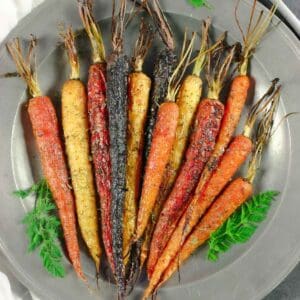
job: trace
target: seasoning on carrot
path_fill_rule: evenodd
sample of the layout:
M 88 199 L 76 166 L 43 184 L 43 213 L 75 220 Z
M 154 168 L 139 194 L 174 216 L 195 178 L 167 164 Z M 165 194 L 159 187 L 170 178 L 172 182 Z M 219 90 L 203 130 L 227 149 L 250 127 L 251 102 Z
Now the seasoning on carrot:
M 70 79 L 65 82 L 62 89 L 62 124 L 64 133 L 67 156 L 69 164 L 72 182 L 76 203 L 77 215 L 80 229 L 84 240 L 95 263 L 97 272 L 99 273 L 101 252 L 99 237 L 96 198 L 92 168 L 89 157 L 90 153 L 88 130 L 87 98 L 84 84 L 79 80 L 79 63 L 75 44 L 74 35 L 70 26 L 64 34 L 64 40 L 71 68 Z
M 80 260 L 80 253 L 77 235 L 75 211 L 74 198 L 70 189 L 70 183 L 68 177 L 68 170 L 63 151 L 62 143 L 60 136 L 57 116 L 53 105 L 49 97 L 42 95 L 36 78 L 35 71 L 31 65 L 31 60 L 36 43 L 35 38 L 32 38 L 30 48 L 27 57 L 27 61 L 23 56 L 19 39 L 15 39 L 7 44 L 7 48 L 15 63 L 19 74 L 27 83 L 29 92 L 32 97 L 29 101 L 28 108 L 28 112 L 32 127 L 42 166 L 43 173 L 50 189 L 57 207 L 62 226 L 68 255 L 77 275 L 84 280 L 86 280 L 83 273 Z
M 139 240 L 143 235 L 147 226 L 153 208 L 158 195 L 160 186 L 162 182 L 164 172 L 169 159 L 175 138 L 179 114 L 179 108 L 175 101 L 175 98 L 179 89 L 179 85 L 183 75 L 188 65 L 193 47 L 193 43 L 195 38 L 195 34 L 193 34 L 191 41 L 188 43 L 185 35 L 180 61 L 171 77 L 168 89 L 166 100 L 159 108 L 157 121 L 153 133 L 153 140 L 151 146 L 149 155 L 146 166 L 138 214 L 135 241 Z
M 273 92 L 278 80 L 274 80 L 272 85 L 266 93 L 252 108 L 247 119 L 243 134 L 235 137 L 227 150 L 220 160 L 218 166 L 200 194 L 195 193 L 190 204 L 180 220 L 178 225 L 172 235 L 166 247 L 160 256 L 155 266 L 149 285 L 155 287 L 159 281 L 164 271 L 180 250 L 181 247 L 184 242 L 206 210 L 231 179 L 239 168 L 245 161 L 252 150 L 253 146 L 251 139 L 252 131 L 259 113 L 264 109 L 269 102 L 268 98 Z
M 116 4 L 113 0 L 112 35 L 112 53 L 107 62 L 107 101 L 109 116 L 110 155 L 112 166 L 112 186 L 111 217 L 112 237 L 113 255 L 115 270 L 115 277 L 117 282 L 119 299 L 123 299 L 126 291 L 125 276 L 125 268 L 123 258 L 123 218 L 125 197 L 126 185 L 126 169 L 127 151 L 126 147 L 127 141 L 127 98 L 128 82 L 129 64 L 128 59 L 123 50 L 124 46 L 125 17 L 126 9 L 126 0 L 119 0 L 119 12 L 116 17 Z
M 91 42 L 92 50 L 92 64 L 89 69 L 88 83 L 87 87 L 88 97 L 87 103 L 89 120 L 90 138 L 96 186 L 100 199 L 101 219 L 102 239 L 105 251 L 111 269 L 114 274 L 114 263 L 112 251 L 111 210 L 110 212 L 111 202 L 111 162 L 109 148 L 108 111 L 106 97 L 106 71 L 105 50 L 100 29 L 97 25 L 92 14 L 92 4 L 91 0 L 78 0 L 79 13 L 83 24 Z
M 151 45 L 153 38 L 152 28 L 142 20 L 141 23 L 139 37 L 135 46 L 133 60 L 133 71 L 129 76 L 128 101 L 128 130 L 127 153 L 126 190 L 123 227 L 123 255 L 125 264 L 126 266 L 130 255 L 130 251 L 136 224 L 137 207 L 138 199 L 140 195 L 140 184 L 142 161 L 142 156 L 144 144 L 144 129 L 147 116 L 149 97 L 151 86 L 151 79 L 142 71 L 144 60 Z
M 160 285 L 165 282 L 192 253 L 200 246 L 206 242 L 213 233 L 249 198 L 253 192 L 253 182 L 257 171 L 260 165 L 264 148 L 271 136 L 274 117 L 279 103 L 280 95 L 280 87 L 278 87 L 272 94 L 267 102 L 269 105 L 265 108 L 263 116 L 258 126 L 255 149 L 250 161 L 246 178 L 242 178 L 240 177 L 231 182 L 228 186 L 216 200 L 188 238 L 177 256 L 165 271 L 160 281 Z M 145 296 L 150 295 L 147 291 Z
M 202 81 L 200 77 L 201 72 L 205 64 L 208 47 L 208 32 L 210 24 L 210 19 L 203 22 L 202 31 L 202 39 L 201 46 L 194 65 L 193 73 L 185 78 L 181 86 L 177 97 L 176 102 L 179 107 L 179 117 L 175 140 L 171 155 L 164 176 L 163 182 L 160 188 L 160 192 L 154 208 L 152 214 L 150 222 L 148 225 L 144 241 L 142 246 L 140 264 L 143 265 L 147 257 L 151 239 L 155 225 L 163 204 L 171 189 L 176 178 L 189 137 L 191 125 L 194 119 L 197 108 L 202 92 Z
M 209 80 L 209 88 L 208 97 L 200 102 L 197 113 L 193 133 L 191 137 L 190 144 L 185 154 L 184 161 L 170 194 L 164 204 L 156 225 L 152 238 L 147 267 L 147 272 L 150 279 L 156 263 L 168 242 L 180 218 L 189 204 L 192 196 L 197 184 L 202 171 L 211 154 L 213 151 L 223 115 L 224 108 L 222 103 L 218 99 L 229 70 L 235 51 L 235 47 L 232 48 L 224 59 L 217 59 L 219 65 L 212 68 L 211 77 Z M 208 65 L 210 65 L 210 55 L 221 56 L 224 50 L 221 48 L 208 55 L 209 58 Z

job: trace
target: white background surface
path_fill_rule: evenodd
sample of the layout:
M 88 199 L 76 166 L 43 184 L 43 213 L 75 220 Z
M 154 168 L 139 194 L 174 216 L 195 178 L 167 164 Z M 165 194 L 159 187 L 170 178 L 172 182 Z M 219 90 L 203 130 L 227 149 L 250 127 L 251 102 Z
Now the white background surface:
M 40 4 L 44 0 L 0 0 L 0 42 L 4 39 L 11 29 L 17 24 L 18 20 L 30 12 L 36 5 Z M 13 275 L 10 271 L 7 266 L 6 258 L 0 252 L 0 300 L 27 300 L 36 299 L 33 294 L 32 296 L 25 287 L 17 281 Z

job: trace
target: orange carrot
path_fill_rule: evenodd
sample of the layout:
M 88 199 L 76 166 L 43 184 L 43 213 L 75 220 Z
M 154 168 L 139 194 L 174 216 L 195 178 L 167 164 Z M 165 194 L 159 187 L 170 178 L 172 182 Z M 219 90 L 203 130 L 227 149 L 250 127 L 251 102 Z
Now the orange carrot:
M 189 63 L 195 38 L 195 34 L 193 33 L 191 40 L 188 44 L 186 33 L 184 40 L 182 50 L 182 54 L 179 62 L 170 79 L 170 82 L 168 86 L 168 92 L 165 103 L 161 104 L 158 111 L 158 117 L 154 129 L 150 151 L 146 166 L 138 214 L 137 220 L 135 241 L 138 241 L 142 237 L 147 226 L 153 209 L 159 193 L 166 167 L 170 157 L 175 139 L 179 115 L 179 108 L 175 101 L 176 96 L 178 92 L 181 79 Z
M 35 71 L 31 68 L 30 60 L 32 57 L 32 52 L 36 42 L 34 38 L 31 43 L 27 62 L 23 56 L 19 40 L 18 38 L 6 45 L 16 64 L 19 74 L 27 83 L 29 91 L 33 98 L 29 100 L 28 111 L 42 166 L 42 170 L 50 189 L 58 209 L 59 217 L 61 221 L 67 251 L 71 262 L 77 275 L 84 280 L 86 280 L 81 267 L 79 246 L 77 236 L 75 209 L 74 198 L 70 186 L 68 170 L 63 150 L 62 142 L 60 137 L 58 121 L 55 109 L 49 97 L 45 96 L 41 96 L 41 92 L 35 77 Z
M 138 213 L 137 226 L 137 240 L 141 237 L 146 227 L 158 194 L 163 176 L 172 148 L 175 138 L 177 124 L 178 120 L 179 112 L 177 104 L 173 102 L 166 102 L 161 105 L 158 112 L 158 118 L 154 130 L 152 144 L 148 159 L 144 178 L 144 182 L 142 190 L 142 194 L 140 202 L 140 208 Z

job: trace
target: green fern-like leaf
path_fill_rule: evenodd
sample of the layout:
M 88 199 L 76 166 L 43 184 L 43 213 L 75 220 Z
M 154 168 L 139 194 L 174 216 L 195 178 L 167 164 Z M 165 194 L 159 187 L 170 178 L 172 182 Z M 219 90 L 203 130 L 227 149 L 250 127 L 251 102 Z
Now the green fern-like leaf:
M 60 248 L 57 243 L 57 240 L 61 233 L 61 225 L 59 220 L 55 214 L 56 208 L 49 188 L 45 180 L 41 180 L 41 181 L 31 187 L 31 188 L 14 192 L 15 195 L 22 199 L 27 197 L 32 194 L 35 194 L 36 198 L 35 206 L 33 210 L 27 213 L 23 220 L 26 227 L 26 233 L 29 241 L 28 252 L 31 252 L 39 248 L 39 253 L 44 267 L 54 277 L 65 277 L 65 270 L 62 264 L 62 253 Z
M 209 247 L 207 258 L 211 261 L 217 261 L 220 254 L 228 251 L 234 244 L 245 243 L 252 237 L 256 230 L 259 223 L 263 222 L 267 217 L 268 212 L 274 199 L 280 193 L 276 191 L 267 191 L 252 197 L 249 201 L 245 203 L 233 214 L 230 217 L 221 227 L 212 234 L 208 243 Z
M 207 0 L 188 0 L 191 5 L 196 8 L 205 7 L 209 8 L 210 10 L 212 7 L 208 2 Z

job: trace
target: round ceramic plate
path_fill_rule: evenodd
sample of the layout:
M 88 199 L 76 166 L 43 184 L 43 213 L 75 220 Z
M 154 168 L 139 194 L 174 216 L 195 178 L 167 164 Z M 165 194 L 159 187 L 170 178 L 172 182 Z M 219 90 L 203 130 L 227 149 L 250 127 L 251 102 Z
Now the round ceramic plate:
M 260 299 L 275 287 L 298 262 L 300 249 L 300 204 L 299 199 L 300 155 L 299 122 L 296 116 L 284 122 L 276 132 L 265 154 L 263 164 L 257 178 L 257 192 L 267 189 L 274 189 L 282 192 L 274 203 L 267 221 L 262 224 L 251 241 L 246 244 L 234 247 L 216 263 L 206 261 L 207 248 L 203 247 L 181 268 L 181 280 L 179 284 L 176 274 L 159 293 L 159 299 L 254 299 Z M 20 78 L 0 78 L 0 85 L 0 165 L 1 191 L 0 206 L 0 242 L 2 250 L 7 256 L 16 275 L 22 282 L 43 299 L 113 299 L 115 295 L 114 285 L 100 280 L 99 289 L 96 288 L 93 263 L 83 249 L 82 256 L 84 270 L 92 284 L 90 289 L 77 279 L 66 259 L 67 275 L 65 279 L 54 279 L 47 274 L 41 266 L 38 254 L 27 254 L 27 244 L 24 226 L 20 223 L 25 213 L 32 207 L 33 198 L 22 202 L 12 196 L 13 189 L 29 187 L 40 175 L 39 163 L 26 110 L 26 86 Z M 7 39 L 17 36 L 26 37 L 33 33 L 39 38 L 39 47 L 37 63 L 39 79 L 43 92 L 51 97 L 56 104 L 59 113 L 59 100 L 61 87 L 68 74 L 68 65 L 63 49 L 58 46 L 57 25 L 62 21 L 66 24 L 71 24 L 77 29 L 81 29 L 81 24 L 78 14 L 75 0 L 47 0 L 19 23 Z M 268 34 L 254 56 L 251 66 L 251 72 L 256 82 L 254 100 L 262 95 L 274 77 L 280 77 L 283 85 L 282 99 L 276 123 L 288 112 L 299 111 L 300 46 L 298 41 L 282 22 Z M 185 0 L 162 0 L 162 6 L 166 10 L 175 35 L 178 48 L 180 48 L 184 29 L 200 30 L 200 21 L 210 15 L 213 19 L 215 35 L 227 29 L 230 42 L 240 41 L 240 34 L 234 21 L 234 12 L 235 0 L 209 0 L 214 9 L 195 9 L 188 5 Z M 106 45 L 110 45 L 110 27 L 111 1 L 98 0 L 95 6 L 95 14 L 101 25 Z M 87 38 L 83 35 L 78 38 L 82 67 L 82 79 L 86 79 L 90 56 Z M 12 72 L 16 69 L 2 44 L 0 51 L 0 73 Z M 138 22 L 134 21 L 129 26 L 126 37 L 126 50 L 130 54 L 137 35 Z M 239 12 L 241 25 L 246 26 L 251 6 L 250 1 L 241 1 Z M 147 60 L 147 72 L 151 72 L 154 56 L 161 44 L 157 42 Z M 138 299 L 146 282 L 141 281 L 131 295 L 132 299 Z

